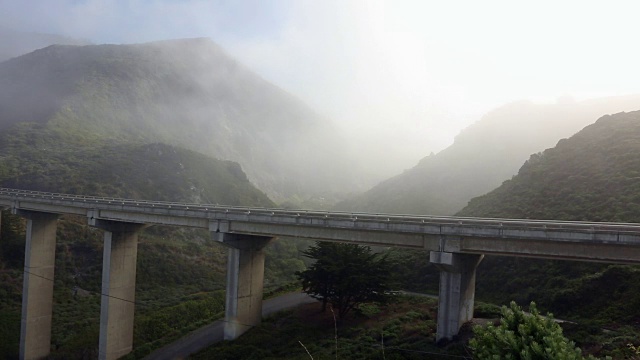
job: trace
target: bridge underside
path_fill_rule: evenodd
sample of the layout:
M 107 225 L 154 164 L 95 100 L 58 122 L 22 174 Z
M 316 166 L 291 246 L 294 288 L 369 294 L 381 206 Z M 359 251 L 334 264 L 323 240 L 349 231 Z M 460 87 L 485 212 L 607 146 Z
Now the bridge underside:
M 138 233 L 147 226 L 139 224 L 89 219 L 90 225 L 104 230 L 103 266 L 99 345 L 99 359 L 117 359 L 131 352 L 133 348 L 133 336 L 137 247 Z M 51 330 L 56 233 L 58 215 L 25 211 L 15 211 L 19 215 L 27 218 L 27 231 L 20 348 L 20 359 L 42 359 L 49 355 L 51 347 Z M 227 281 L 224 339 L 233 340 L 261 322 L 265 254 L 263 249 L 273 238 L 238 234 L 222 233 L 213 230 L 212 237 L 228 248 Z
M 11 208 L 13 213 L 27 218 L 20 353 L 22 360 L 46 357 L 50 350 L 56 224 L 58 216 L 66 214 L 86 216 L 90 225 L 105 230 L 100 327 L 100 359 L 113 359 L 126 354 L 132 350 L 137 246 L 137 235 L 145 226 L 156 225 L 182 226 L 208 229 L 216 240 L 229 248 L 227 279 L 226 320 L 225 339 L 234 339 L 261 321 L 264 266 L 264 247 L 274 238 L 279 237 L 417 249 L 430 252 L 430 260 L 441 270 L 437 340 L 453 337 L 462 325 L 472 317 L 475 288 L 475 269 L 484 254 L 617 263 L 640 263 L 640 227 L 636 224 L 606 224 L 494 219 L 449 218 L 315 212 L 237 208 L 210 208 L 206 205 L 173 204 L 130 200 L 77 197 L 70 195 L 36 193 L 0 188 L 0 208 Z

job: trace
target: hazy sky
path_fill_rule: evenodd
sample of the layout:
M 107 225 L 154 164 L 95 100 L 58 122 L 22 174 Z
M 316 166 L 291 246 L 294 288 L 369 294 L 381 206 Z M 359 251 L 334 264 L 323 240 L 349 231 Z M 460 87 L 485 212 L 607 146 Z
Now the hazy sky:
M 62 34 L 101 43 L 125 43 L 187 37 L 210 37 L 264 77 L 298 96 L 346 130 L 354 147 L 373 152 L 377 159 L 400 170 L 414 165 L 418 159 L 451 143 L 458 132 L 490 109 L 511 101 L 522 99 L 550 102 L 563 95 L 571 95 L 578 99 L 609 95 L 640 93 L 640 49 L 638 45 L 640 4 L 635 1 L 545 1 L 483 1 L 321 0 L 262 1 L 146 0 L 0 0 L 0 25 L 19 30 Z

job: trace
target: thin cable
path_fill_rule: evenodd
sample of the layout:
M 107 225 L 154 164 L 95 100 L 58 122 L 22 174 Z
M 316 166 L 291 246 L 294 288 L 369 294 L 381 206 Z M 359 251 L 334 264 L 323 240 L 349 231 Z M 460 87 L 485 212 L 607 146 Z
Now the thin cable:
M 471 357 L 456 355 L 445 354 L 419 350 L 415 350 L 396 347 L 383 346 L 383 353 L 385 349 L 390 349 L 400 351 L 416 353 L 420 353 L 440 356 L 447 357 L 467 359 L 472 359 Z M 129 300 L 116 297 L 111 295 L 105 294 L 101 294 L 100 295 L 135 304 L 136 305 L 146 306 L 146 304 L 138 303 L 134 301 Z M 251 327 L 255 327 L 255 325 L 243 323 L 236 321 L 231 321 L 224 319 L 219 320 L 215 320 L 225 323 L 231 323 L 238 324 L 244 326 Z M 24 269 L 23 273 L 35 276 L 49 281 L 54 282 L 54 280 L 48 278 L 25 270 Z M 312 359 L 314 359 L 302 342 L 298 341 L 303 347 L 307 352 Z M 381 345 L 374 344 L 369 347 L 375 348 L 379 348 Z M 364 345 L 370 345 L 363 342 L 358 342 L 359 344 Z M 94 294 L 99 294 L 98 292 L 88 291 Z
M 146 306 L 146 304 L 141 303 L 125 299 L 110 295 L 87 290 L 84 290 L 90 293 L 107 297 L 135 304 L 135 305 Z M 24 269 L 23 273 L 35 276 L 52 282 L 55 283 L 55 281 L 53 280 L 35 273 L 30 272 Z
M 93 291 L 85 290 L 86 291 L 95 295 L 99 295 L 104 296 L 122 301 L 132 303 L 136 305 L 143 306 L 150 306 L 147 304 L 133 301 L 102 293 Z M 55 281 L 54 280 L 26 270 L 23 270 L 23 273 L 35 276 L 55 283 Z

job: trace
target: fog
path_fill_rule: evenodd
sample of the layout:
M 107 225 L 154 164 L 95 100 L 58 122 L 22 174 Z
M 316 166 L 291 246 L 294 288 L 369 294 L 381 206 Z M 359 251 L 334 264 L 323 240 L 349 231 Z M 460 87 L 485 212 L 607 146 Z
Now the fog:
M 127 1 L 97 0 L 2 0 L 0 4 L 0 24 L 15 30 L 58 34 L 99 43 L 134 43 L 184 37 L 209 37 L 263 77 L 298 97 L 335 123 L 345 134 L 353 151 L 381 177 L 392 175 L 412 166 L 421 158 L 448 146 L 462 129 L 477 120 L 486 112 L 508 102 L 524 99 L 540 102 L 555 102 L 557 98 L 569 96 L 578 99 L 640 93 L 640 50 L 636 45 L 640 27 L 636 17 L 640 6 L 632 1 L 537 1 L 528 3 L 508 1 L 356 1 L 334 0 L 312 1 L 256 1 L 155 0 Z

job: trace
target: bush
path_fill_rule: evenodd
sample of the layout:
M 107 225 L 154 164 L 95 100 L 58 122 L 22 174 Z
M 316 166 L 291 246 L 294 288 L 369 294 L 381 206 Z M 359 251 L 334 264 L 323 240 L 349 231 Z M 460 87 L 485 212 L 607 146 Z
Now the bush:
M 478 359 L 529 359 L 533 360 L 552 359 L 556 360 L 583 359 L 581 350 L 577 347 L 562 334 L 562 328 L 552 319 L 551 315 L 544 317 L 540 315 L 534 303 L 530 305 L 530 314 L 524 312 L 515 302 L 511 302 L 510 307 L 502 307 L 502 318 L 499 326 L 489 325 L 485 327 L 478 326 L 474 327 L 475 338 L 471 340 L 469 344 L 474 353 L 474 357 Z

